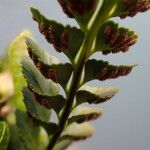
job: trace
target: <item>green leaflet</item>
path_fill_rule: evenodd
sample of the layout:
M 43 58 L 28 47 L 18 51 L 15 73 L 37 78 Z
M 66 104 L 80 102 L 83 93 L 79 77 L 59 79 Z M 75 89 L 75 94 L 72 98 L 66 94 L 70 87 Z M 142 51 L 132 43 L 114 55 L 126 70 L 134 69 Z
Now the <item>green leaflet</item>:
M 26 84 L 25 80 L 22 75 L 21 70 L 20 62 L 23 56 L 25 56 L 27 53 L 27 47 L 24 40 L 25 36 L 31 36 L 29 32 L 25 30 L 18 35 L 17 36 L 9 45 L 6 52 L 4 53 L 6 53 L 0 61 L 1 61 L 1 67 L 3 68 L 3 72 L 0 75 L 0 92 L 2 96 L 2 100 L 3 99 L 11 100 L 9 101 L 13 107 L 21 109 L 25 109 L 25 107 L 23 103 L 22 102 L 23 97 L 21 91 L 24 86 L 26 86 Z M 5 87 L 3 83 L 3 82 L 5 81 Z
M 52 67 L 56 72 L 57 76 L 56 74 L 58 82 L 58 84 L 59 82 L 61 86 L 65 89 L 66 89 L 68 83 L 73 71 L 72 65 L 68 63 L 64 64 L 61 64 L 55 65 Z
M 28 89 L 24 89 L 23 92 L 24 98 L 24 102 L 26 106 L 27 110 L 30 114 L 37 119 L 41 120 L 42 121 L 48 122 L 50 118 L 50 111 L 46 109 L 35 101 L 35 99 L 33 99 L 33 95 L 32 94 Z
M 75 123 L 73 123 L 69 125 L 64 131 L 58 141 L 54 147 L 54 150 L 61 150 L 59 149 L 65 150 L 69 145 L 73 143 L 73 141 L 83 140 L 84 139 L 89 138 L 94 133 L 94 129 L 90 124 L 86 123 L 79 124 Z
M 76 19 L 78 23 L 81 27 L 82 29 L 86 31 L 87 27 L 87 26 L 95 11 L 97 7 L 99 0 L 58 0 L 58 1 L 62 7 L 64 11 L 69 17 L 74 18 Z
M 56 132 L 58 129 L 58 125 L 57 124 L 53 122 L 49 122 L 49 120 L 43 121 L 35 117 L 33 113 L 31 113 L 28 109 L 27 115 L 28 113 L 28 116 L 31 120 L 34 125 L 37 126 L 42 126 L 44 128 L 48 135 L 49 136 L 53 135 L 55 132 L 56 134 Z
M 46 123 L 48 122 L 39 121 L 39 125 L 43 126 L 43 127 L 46 131 L 49 136 L 55 134 L 58 129 L 58 125 L 56 123 L 50 122 Z
M 150 0 L 140 0 L 142 1 L 129 0 L 123 1 L 125 0 L 113 0 L 115 1 L 108 0 L 104 0 L 102 10 L 101 8 L 101 12 L 106 9 L 108 8 L 109 12 L 106 13 L 109 15 L 109 19 L 111 17 L 121 17 L 119 18 L 123 19 L 127 17 L 133 17 L 137 15 L 138 13 L 142 13 L 148 10 L 149 10 L 150 6 Z M 110 6 L 112 7 L 109 7 Z
M 9 128 L 7 123 L 3 121 L 0 121 L 0 149 L 2 150 L 6 150 L 8 146 L 9 138 L 10 137 Z
M 20 133 L 17 128 L 18 127 L 14 125 L 10 125 L 12 126 L 9 126 L 10 130 L 10 141 L 8 149 L 14 150 L 18 149 L 19 150 L 28 150 L 24 147 L 24 143 L 20 138 Z
M 73 140 L 69 139 L 61 139 L 63 140 L 59 140 L 54 147 L 53 150 L 61 150 L 59 149 L 63 150 L 66 150 L 67 147 L 73 143 Z
M 86 86 L 86 85 L 81 88 L 80 89 L 77 93 L 76 96 L 77 105 L 81 105 L 80 104 L 88 102 L 90 104 L 97 104 L 102 103 L 112 98 L 118 91 L 118 89 L 114 87 L 94 87 Z
M 17 109 L 15 115 L 16 113 L 17 128 L 19 132 L 20 136 L 20 138 L 22 141 L 24 145 L 25 149 L 30 150 L 36 149 L 37 150 L 41 150 L 43 149 L 41 144 L 43 144 L 40 141 L 40 128 L 35 126 L 30 120 L 26 113 L 22 111 L 18 110 Z
M 61 64 L 57 58 L 53 56 L 52 56 L 47 53 L 34 41 L 30 38 L 26 38 L 26 41 L 28 48 L 29 55 L 31 59 L 32 59 L 35 65 L 43 75 L 45 78 L 50 79 L 54 82 L 57 83 L 58 83 L 65 89 L 68 82 L 71 76 L 73 69 L 72 65 L 69 63 Z M 66 72 L 65 74 L 61 72 Z
M 68 122 L 69 124 L 73 122 L 82 123 L 86 121 L 94 120 L 101 116 L 102 115 L 102 111 L 101 111 L 98 109 L 94 108 L 90 108 L 83 106 L 79 106 L 77 107 L 72 111 L 68 120 Z
M 95 130 L 90 124 L 86 123 L 79 124 L 75 123 L 70 124 L 67 128 L 66 128 L 62 134 L 60 139 L 62 140 L 63 139 L 71 139 L 77 141 L 75 140 L 80 140 L 88 138 L 93 135 L 93 134 Z
M 27 89 L 24 89 L 23 94 L 24 92 L 24 101 L 27 108 L 28 114 L 31 119 L 35 124 L 40 125 L 45 129 L 48 134 L 49 135 L 53 134 L 57 131 L 58 127 L 58 125 L 54 123 L 49 122 L 50 116 L 50 111 L 45 109 L 42 105 L 42 103 L 38 104 L 38 102 L 35 102 L 37 101 L 33 98 L 33 94 Z M 53 108 L 57 113 L 61 110 L 65 103 L 64 99 L 63 98 L 63 97 L 58 95 L 58 96 L 53 97 L 49 97 L 48 101 L 50 105 L 49 107 Z M 45 97 L 44 100 L 46 100 Z
M 49 109 L 53 108 L 55 112 L 56 110 L 56 113 L 59 113 L 61 109 L 62 109 L 65 104 L 65 98 L 64 100 L 63 96 L 59 95 L 55 96 L 47 96 L 39 95 L 33 91 L 32 91 L 33 93 L 27 89 L 24 89 L 23 94 L 24 92 L 24 101 L 26 105 L 28 112 L 30 112 L 34 118 L 38 119 L 42 121 L 46 121 L 46 123 L 49 119 L 50 114 L 49 110 L 44 109 L 46 108 Z
M 106 21 L 99 30 L 96 40 L 95 45 L 93 52 L 100 51 L 104 54 L 116 53 L 121 52 L 126 52 L 128 51 L 130 46 L 134 45 L 136 42 L 138 37 L 136 33 L 133 31 L 127 28 L 119 27 L 119 25 L 113 21 Z
M 50 80 L 44 79 L 46 78 L 42 75 L 41 74 L 29 58 L 24 58 L 22 62 L 22 71 L 24 75 L 24 76 L 26 79 L 29 86 L 37 93 L 41 95 L 52 96 L 56 96 L 58 93 L 58 88 L 57 84 Z
M 133 17 L 137 15 L 138 13 L 142 13 L 148 10 L 149 10 L 150 6 L 150 0 L 140 0 L 142 1 L 129 0 L 125 1 L 121 0 L 116 0 L 119 2 L 117 2 L 118 4 L 112 16 L 113 17 L 119 16 L 122 20 L 123 19 L 127 17 Z
M 40 13 L 37 9 L 33 8 L 31 8 L 31 10 L 34 20 L 38 23 L 40 32 L 42 33 L 50 44 L 53 44 L 54 48 L 59 52 L 63 52 L 70 60 L 72 62 L 74 62 L 74 60 L 78 52 L 80 47 L 82 44 L 84 36 L 84 33 L 80 30 L 75 27 L 70 27 L 69 25 L 63 26 L 63 25 L 52 20 L 47 19 L 47 18 Z
M 85 76 L 84 83 L 88 82 L 89 81 L 98 79 L 98 80 L 102 81 L 110 79 L 114 79 L 122 76 L 126 76 L 132 71 L 133 67 L 137 66 L 135 65 L 125 66 L 121 65 L 119 66 L 111 65 L 107 62 L 106 61 L 91 59 L 93 60 L 88 60 L 85 67 Z
M 32 60 L 36 59 L 44 63 L 45 64 L 49 65 L 58 64 L 60 63 L 58 59 L 55 57 L 51 55 L 39 46 L 36 41 L 35 41 L 31 38 L 29 37 L 27 37 L 25 38 L 28 51 L 29 55 L 31 54 L 29 53 L 33 53 L 37 58 L 33 58 L 33 56 L 31 56 L 31 59 L 34 59 Z
M 17 119 L 20 119 L 20 117 L 23 117 L 23 121 L 24 121 L 24 117 L 26 118 L 28 122 L 22 122 L 21 124 L 19 120 L 17 125 L 11 125 L 10 128 L 10 141 L 8 149 L 13 150 L 27 150 L 34 149 L 34 147 L 37 147 L 37 150 L 45 150 L 47 145 L 47 137 L 46 133 L 44 133 L 42 129 L 38 130 L 36 129 L 40 127 L 34 126 L 33 125 L 34 122 L 32 123 L 24 111 L 23 113 L 22 111 L 23 115 L 19 117 L 19 113 L 21 113 L 22 112 L 17 112 Z M 33 142 L 34 140 L 35 137 L 35 141 L 37 145 L 38 146 L 34 146 Z M 39 135 L 37 136 L 36 132 L 38 132 Z M 34 131 L 30 131 L 31 130 L 36 130 Z M 30 143 L 30 139 L 31 137 L 31 141 Z M 26 133 L 24 132 L 25 130 L 26 132 Z M 29 130 L 28 129 L 26 128 L 29 128 Z M 28 144 L 30 145 L 25 145 Z M 28 130 L 28 132 L 26 131 Z

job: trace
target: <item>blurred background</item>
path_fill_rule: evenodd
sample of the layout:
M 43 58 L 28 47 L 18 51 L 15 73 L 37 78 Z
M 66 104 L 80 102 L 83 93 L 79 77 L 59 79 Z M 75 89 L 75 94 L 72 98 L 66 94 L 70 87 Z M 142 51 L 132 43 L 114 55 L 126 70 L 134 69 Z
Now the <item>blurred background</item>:
M 134 70 L 128 77 L 124 78 L 120 78 L 116 80 L 111 81 L 99 82 L 93 82 L 89 83 L 90 85 L 101 86 L 117 86 L 120 90 L 119 94 L 110 101 L 104 104 L 97 106 L 104 111 L 104 115 L 98 120 L 92 122 L 96 129 L 95 135 L 91 138 L 84 142 L 80 142 L 76 144 L 74 144 L 72 150 L 139 150 L 146 150 L 150 149 L 150 90 L 150 79 L 149 81 L 150 73 L 150 29 L 150 13 L 148 12 L 146 13 L 138 15 L 132 19 L 129 18 L 125 20 L 115 19 L 118 22 L 123 26 L 128 27 L 136 31 L 139 35 L 139 41 L 135 46 L 131 48 L 129 52 L 125 54 L 120 53 L 116 55 L 103 56 L 99 53 L 95 54 L 96 58 L 107 60 L 114 64 L 139 64 Z M 2 55 L 7 47 L 10 41 L 20 32 L 24 29 L 30 29 L 36 40 L 40 43 L 42 47 L 46 49 L 52 54 L 64 61 L 68 61 L 66 57 L 62 54 L 56 53 L 54 49 L 49 45 L 43 37 L 38 31 L 36 23 L 32 21 L 31 15 L 29 9 L 30 6 L 34 6 L 38 8 L 48 17 L 56 20 L 65 24 L 69 23 L 69 24 L 77 26 L 74 20 L 67 18 L 62 12 L 59 5 L 56 0 L 12 0 L 0 0 L 0 55 Z

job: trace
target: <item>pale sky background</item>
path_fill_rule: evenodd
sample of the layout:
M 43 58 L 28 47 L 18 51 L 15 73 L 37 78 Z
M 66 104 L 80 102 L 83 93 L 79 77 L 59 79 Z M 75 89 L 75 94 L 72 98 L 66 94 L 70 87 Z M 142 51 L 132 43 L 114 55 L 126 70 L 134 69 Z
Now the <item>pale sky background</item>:
M 110 86 L 117 86 L 120 90 L 119 94 L 110 101 L 97 107 L 104 109 L 104 115 L 99 119 L 91 123 L 95 126 L 96 130 L 95 135 L 91 138 L 84 142 L 80 142 L 74 145 L 77 148 L 74 150 L 149 150 L 150 148 L 150 90 L 149 92 L 150 86 L 150 43 L 150 13 L 145 13 L 139 15 L 132 19 L 121 20 L 117 19 L 117 22 L 120 22 L 120 25 L 133 29 L 139 33 L 139 40 L 137 45 L 131 48 L 129 52 L 125 54 L 109 55 L 107 57 L 101 56 L 99 53 L 95 56 L 98 58 L 103 58 L 104 60 L 108 60 L 112 63 L 117 64 L 140 64 L 128 77 L 110 81 L 100 82 L 97 81 L 90 84 L 97 86 L 103 86 L 101 85 Z M 29 6 L 34 6 L 40 9 L 46 16 L 59 22 L 68 23 L 74 25 L 76 25 L 75 21 L 69 19 L 63 14 L 61 9 L 56 0 L 0 0 L 0 54 L 4 50 L 7 45 L 18 33 L 24 29 L 28 29 L 32 30 L 34 36 L 43 48 L 45 48 L 54 55 L 57 56 L 63 60 L 67 60 L 63 54 L 59 55 L 55 51 L 52 47 L 47 44 L 43 37 L 38 31 L 36 23 L 32 21 L 30 12 L 29 11 Z

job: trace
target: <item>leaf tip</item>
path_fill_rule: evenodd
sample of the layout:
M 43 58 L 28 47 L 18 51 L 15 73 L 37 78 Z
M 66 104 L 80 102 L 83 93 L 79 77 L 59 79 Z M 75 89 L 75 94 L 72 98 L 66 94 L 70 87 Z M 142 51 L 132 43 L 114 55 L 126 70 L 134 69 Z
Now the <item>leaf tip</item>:
M 139 13 L 141 12 L 142 13 L 149 10 L 150 8 L 150 1 L 148 0 L 122 0 L 123 5 L 124 7 L 124 11 L 122 15 L 121 14 L 120 18 L 123 19 L 127 17 L 133 17 Z

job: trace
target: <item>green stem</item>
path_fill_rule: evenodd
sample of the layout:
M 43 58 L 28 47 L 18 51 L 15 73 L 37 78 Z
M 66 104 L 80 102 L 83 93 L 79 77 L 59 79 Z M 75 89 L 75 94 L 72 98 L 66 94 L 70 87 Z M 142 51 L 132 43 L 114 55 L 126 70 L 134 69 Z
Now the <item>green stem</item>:
M 75 68 L 72 80 L 71 85 L 68 92 L 67 99 L 67 103 L 62 114 L 61 119 L 60 117 L 59 128 L 58 130 L 52 138 L 51 141 L 48 146 L 48 150 L 52 150 L 60 136 L 64 129 L 66 125 L 67 121 L 72 109 L 75 96 L 78 89 L 80 83 L 81 77 L 84 67 L 85 64 L 87 60 L 87 57 L 91 51 L 95 38 L 100 27 L 105 20 L 109 17 L 108 12 L 112 7 L 114 3 L 115 2 L 111 2 L 109 6 L 104 12 L 104 13 L 101 12 L 101 8 L 98 9 L 100 9 L 96 15 L 94 20 L 93 21 L 89 26 L 88 30 L 85 36 L 85 38 L 81 47 L 78 58 L 75 62 Z
M 73 104 L 76 93 L 77 92 L 80 81 L 81 75 L 86 61 L 85 57 L 85 53 L 91 49 L 92 47 L 93 39 L 92 41 L 91 36 L 90 34 L 86 34 L 88 35 L 86 36 L 84 41 L 81 47 L 81 53 L 79 57 L 79 61 L 77 65 L 76 63 L 75 71 L 74 72 L 72 81 L 71 86 L 68 93 L 69 93 L 68 96 L 67 103 L 65 108 L 62 114 L 59 125 L 59 129 L 56 133 L 52 138 L 50 144 L 48 146 L 48 150 L 52 150 L 55 145 L 57 141 L 64 129 L 66 124 L 71 111 Z

